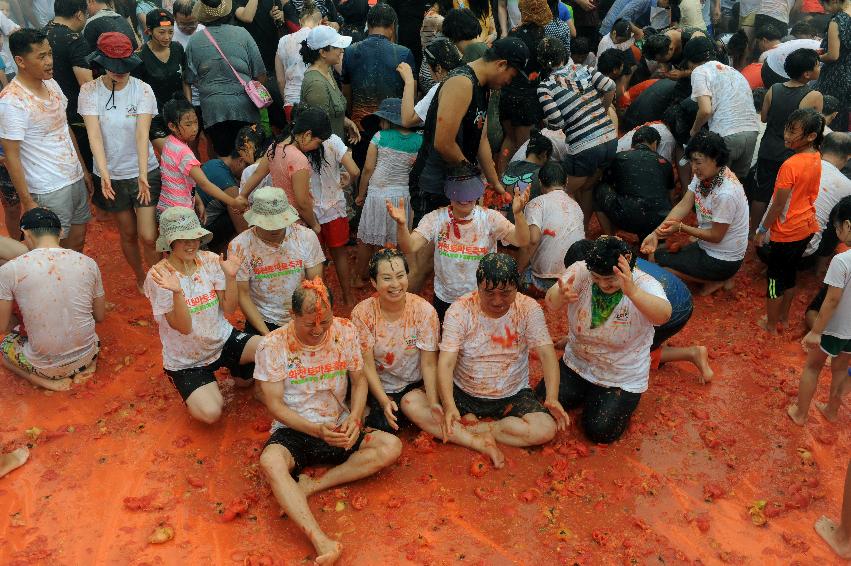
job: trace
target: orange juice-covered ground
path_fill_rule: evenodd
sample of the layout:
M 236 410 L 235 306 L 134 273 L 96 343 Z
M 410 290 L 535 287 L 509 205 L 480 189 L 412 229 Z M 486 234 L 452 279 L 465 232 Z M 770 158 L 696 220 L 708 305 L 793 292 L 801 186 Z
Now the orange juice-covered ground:
M 654 372 L 625 438 L 607 447 L 589 444 L 575 425 L 546 446 L 529 450 L 506 448 L 507 464 L 503 470 L 474 469 L 479 461 L 472 452 L 405 431 L 402 458 L 377 476 L 313 497 L 310 504 L 324 530 L 344 543 L 343 564 L 825 564 L 840 563 L 811 528 L 821 513 L 837 517 L 849 451 L 849 412 L 844 407 L 837 425 L 827 424 L 813 407 L 806 429 L 793 425 L 784 410 L 796 392 L 802 359 L 803 310 L 810 293 L 794 302 L 791 328 L 781 338 L 769 339 L 753 324 L 764 310 L 762 266 L 750 256 L 732 291 L 696 300 L 695 314 L 673 344 L 703 343 L 710 349 L 716 379 L 702 386 L 693 367 L 674 363 Z M 0 370 L 0 449 L 6 451 L 25 444 L 31 446 L 31 461 L 0 481 L 0 564 L 98 565 L 103 564 L 298 564 L 310 561 L 314 551 L 300 531 L 280 513 L 258 466 L 259 452 L 268 436 L 270 416 L 248 391 L 234 389 L 226 374 L 221 376 L 228 407 L 218 426 L 194 423 L 161 369 L 160 344 L 148 301 L 137 293 L 111 224 L 92 221 L 86 251 L 100 264 L 110 304 L 106 321 L 97 327 L 103 348 L 95 378 L 66 394 L 47 394 Z M 159 525 L 173 529 L 173 539 L 157 545 L 148 541 Z M 553 336 L 563 334 L 566 324 L 561 314 L 547 313 Z M 825 398 L 829 377 L 825 371 L 817 398 Z M 805 275 L 802 288 L 815 289 L 815 276 Z M 336 286 L 334 269 L 326 270 L 327 278 Z M 540 368 L 534 363 L 533 381 L 540 379 Z

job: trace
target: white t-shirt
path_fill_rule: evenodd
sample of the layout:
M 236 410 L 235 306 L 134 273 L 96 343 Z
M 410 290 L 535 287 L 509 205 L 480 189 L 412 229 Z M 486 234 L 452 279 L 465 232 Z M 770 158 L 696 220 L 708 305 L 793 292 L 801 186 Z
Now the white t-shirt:
M 17 72 L 17 68 L 9 48 L 9 36 L 21 27 L 0 11 L 0 42 L 2 42 L 2 49 L 0 53 L 5 66 L 5 73 L 7 76 Z
M 657 153 L 673 164 L 674 160 L 673 156 L 677 143 L 673 135 L 665 124 L 658 122 L 647 124 L 659 132 L 661 139 L 658 145 Z M 633 137 L 635 132 L 644 125 L 639 125 L 622 136 L 618 141 L 617 152 L 631 150 Z
M 785 62 L 789 54 L 801 48 L 816 50 L 821 49 L 821 41 L 812 39 L 795 39 L 783 43 L 761 54 L 759 60 L 762 63 L 767 65 L 775 73 L 789 80 L 789 77 L 784 68 Z
M 215 253 L 200 250 L 197 255 L 198 269 L 190 276 L 178 275 L 184 298 L 189 309 L 192 321 L 192 330 L 190 334 L 185 335 L 172 328 L 167 321 L 165 315 L 173 310 L 173 293 L 161 287 L 155 283 L 149 271 L 144 284 L 144 291 L 151 303 L 154 317 L 158 324 L 162 347 L 163 365 L 166 370 L 176 371 L 185 369 L 205 366 L 217 360 L 233 329 L 231 325 L 226 319 L 216 291 L 223 291 L 225 287 L 225 277 Z
M 242 188 L 258 167 L 260 163 L 255 163 L 246 167 L 243 172 L 240 179 L 240 193 L 242 193 Z M 255 190 L 263 187 L 272 186 L 271 175 L 267 174 L 261 182 L 257 186 Z M 253 202 L 253 197 L 254 191 L 249 196 L 249 202 Z
M 234 238 L 229 245 L 229 254 L 237 246 L 241 247 L 245 255 L 244 261 L 237 274 L 237 282 L 249 281 L 250 296 L 264 320 L 282 326 L 290 322 L 291 300 L 294 290 L 305 279 L 305 270 L 320 264 L 326 260 L 317 236 L 311 229 L 298 224 L 294 224 L 286 228 L 286 237 L 279 247 L 272 247 L 257 236 L 251 227 Z
M 822 169 L 819 192 L 814 204 L 816 217 L 820 230 L 813 235 L 804 253 L 805 257 L 814 254 L 821 242 L 824 229 L 834 229 L 828 226 L 830 212 L 841 199 L 847 196 L 851 196 L 851 180 L 832 164 L 822 159 Z
M 769 16 L 780 21 L 789 24 L 790 13 L 795 4 L 795 0 L 762 0 L 756 13 L 763 15 Z
M 558 278 L 564 272 L 564 258 L 567 251 L 574 242 L 585 238 L 583 214 L 579 204 L 563 190 L 554 190 L 530 200 L 524 209 L 528 224 L 538 226 L 542 233 L 540 242 L 530 261 L 532 272 L 537 278 Z
M 747 199 L 741 184 L 727 168 L 726 173 L 720 186 L 713 189 L 707 197 L 703 197 L 698 189 L 698 181 L 695 176 L 687 189 L 695 194 L 695 210 L 699 229 L 709 230 L 714 222 L 730 225 L 723 239 L 718 243 L 711 243 L 698 239 L 699 246 L 712 258 L 727 261 L 738 261 L 744 258 L 747 249 L 749 229 L 749 209 Z
M 20 141 L 20 156 L 30 194 L 48 194 L 83 179 L 83 171 L 72 140 L 66 117 L 67 99 L 54 79 L 43 81 L 49 92 L 48 99 L 39 98 L 15 79 L 0 92 L 0 138 Z
M 497 241 L 505 239 L 514 226 L 496 210 L 486 209 L 476 205 L 470 215 L 470 222 L 458 225 L 460 238 L 450 229 L 449 208 L 444 207 L 426 214 L 414 230 L 429 242 L 435 244 L 434 257 L 434 293 L 442 301 L 452 303 L 463 295 L 477 288 L 475 273 L 483 255 L 497 251 Z
M 348 387 L 348 371 L 362 371 L 363 363 L 357 331 L 349 320 L 335 317 L 322 342 L 316 346 L 307 346 L 300 342 L 291 323 L 270 333 L 261 340 L 256 351 L 254 379 L 269 382 L 284 382 L 283 402 L 290 409 L 309 421 L 322 424 L 341 424 L 349 414 L 346 398 Z M 272 432 L 286 426 L 276 420 L 272 427 Z
M 706 32 L 707 27 L 703 15 L 703 3 L 699 0 L 682 0 L 679 6 L 681 17 L 679 23 L 680 27 L 695 27 Z M 710 1 L 706 0 L 706 4 Z
M 631 38 L 624 42 L 615 44 L 610 33 L 603 35 L 599 43 L 596 56 L 599 61 L 600 56 L 606 51 L 613 48 L 622 51 L 628 51 L 634 44 L 634 38 Z
M 431 103 L 441 83 L 435 83 L 429 90 L 422 99 L 415 104 L 414 109 L 415 112 L 420 119 L 425 122 Z
M 91 355 L 98 342 L 93 315 L 93 300 L 105 295 L 100 271 L 94 260 L 75 251 L 58 248 L 38 248 L 17 257 L 0 266 L 0 300 L 16 301 L 21 311 L 28 338 L 24 348 L 24 354 L 32 365 L 38 369 L 63 367 Z
M 823 282 L 832 287 L 843 289 L 842 295 L 833 316 L 825 327 L 823 334 L 842 339 L 851 339 L 851 292 L 845 292 L 851 279 L 851 250 L 847 250 L 834 256 L 831 261 Z
M 340 186 L 341 178 L 341 172 L 343 171 L 342 160 L 349 149 L 341 138 L 333 133 L 328 139 L 323 142 L 324 158 L 318 174 L 311 167 L 310 191 L 314 201 L 314 212 L 320 225 L 339 218 L 347 217 L 345 195 Z
M 44 27 L 54 16 L 54 0 L 29 0 L 33 5 L 33 11 L 35 18 L 39 21 L 35 22 L 30 22 L 31 26 L 37 26 L 39 29 Z
M 187 35 L 182 32 L 179 27 L 175 26 L 174 29 L 173 41 L 180 43 L 184 49 L 185 49 L 191 35 Z M 200 106 L 200 96 L 196 86 L 191 84 L 191 104 L 196 107 Z M 198 23 L 194 33 L 200 32 L 206 28 L 205 24 Z M 164 6 L 164 9 L 170 10 L 169 9 Z
M 277 56 L 281 62 L 285 72 L 285 88 L 283 93 L 284 105 L 294 105 L 300 102 L 301 87 L 304 74 L 306 70 L 306 66 L 300 53 L 301 44 L 307 37 L 312 28 L 303 27 L 297 31 L 284 36 L 278 41 Z
M 372 351 L 377 373 L 385 393 L 398 393 L 406 387 L 423 379 L 420 368 L 420 351 L 438 352 L 440 325 L 436 310 L 429 302 L 417 295 L 407 293 L 404 312 L 397 320 L 391 321 L 386 320 L 381 311 L 379 299 L 373 295 L 356 305 L 351 314 L 351 319 L 359 333 L 362 351 Z
M 87 82 L 81 87 L 78 102 L 78 111 L 81 116 L 98 116 L 102 135 L 108 170 L 111 179 L 116 180 L 138 178 L 139 172 L 135 138 L 138 116 L 144 114 L 153 116 L 158 114 L 156 101 L 152 88 L 141 80 L 131 77 L 127 85 L 119 91 L 113 91 L 105 86 L 100 78 Z M 148 155 L 147 172 L 156 169 L 159 165 L 151 143 L 148 141 Z M 95 162 L 94 171 L 99 177 L 103 176 Z
M 740 3 L 740 18 L 751 15 L 759 9 L 762 2 L 762 0 L 742 0 Z
M 516 395 L 521 389 L 530 388 L 528 350 L 552 344 L 543 311 L 537 301 L 517 292 L 515 300 L 506 314 L 499 318 L 491 318 L 482 313 L 477 290 L 462 297 L 450 306 L 445 316 L 440 351 L 458 352 L 453 381 L 465 392 L 478 398 L 499 399 Z
M 711 97 L 712 114 L 709 119 L 709 129 L 723 137 L 742 132 L 759 132 L 758 121 L 754 112 L 752 92 L 746 79 L 740 72 L 733 68 L 716 61 L 709 61 L 693 69 L 691 77 L 692 91 L 691 98 L 696 100 L 701 96 Z
M 591 329 L 592 315 L 592 277 L 584 261 L 572 264 L 561 278 L 565 283 L 573 276 L 573 287 L 579 295 L 579 300 L 567 306 L 568 318 L 568 338 L 563 358 L 564 363 L 589 382 L 606 387 L 617 387 L 632 393 L 642 393 L 647 390 L 650 365 L 650 350 L 655 332 L 653 325 L 625 295 L 606 321 L 596 328 Z M 667 300 L 663 287 L 656 279 L 638 269 L 633 269 L 633 281 L 638 288 L 650 294 Z
M 553 161 L 562 162 L 569 154 L 569 150 L 563 129 L 551 130 L 546 128 L 540 131 L 545 136 L 552 142 L 553 150 L 549 160 Z M 529 139 L 520 146 L 512 157 L 510 162 L 521 161 L 525 160 L 526 152 L 528 148 Z

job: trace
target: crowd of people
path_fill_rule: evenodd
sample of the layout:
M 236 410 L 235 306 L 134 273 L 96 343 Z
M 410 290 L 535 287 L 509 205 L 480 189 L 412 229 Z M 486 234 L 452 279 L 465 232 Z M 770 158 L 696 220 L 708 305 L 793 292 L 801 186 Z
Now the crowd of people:
M 830 357 L 830 397 L 817 409 L 832 423 L 851 384 L 851 295 L 843 294 L 851 278 L 851 0 L 793 1 L 760 0 L 569 0 L 370 2 L 360 0 L 0 0 L 0 196 L 9 237 L 0 239 L 0 357 L 5 369 L 39 387 L 62 392 L 95 374 L 100 345 L 95 326 L 106 316 L 101 270 L 84 252 L 91 211 L 116 225 L 122 253 L 158 324 L 164 370 L 194 420 L 214 426 L 226 405 L 215 372 L 227 367 L 237 387 L 251 388 L 275 421 L 259 460 L 279 504 L 314 544 L 318 563 L 334 563 L 343 546 L 324 532 L 306 503 L 311 494 L 379 472 L 402 454 L 398 431 L 409 426 L 482 454 L 498 469 L 506 463 L 502 447 L 544 445 L 571 424 L 567 411 L 581 407 L 580 429 L 591 442 L 612 443 L 623 435 L 656 367 L 665 362 L 688 361 L 705 384 L 714 377 L 705 346 L 666 344 L 692 317 L 692 297 L 730 289 L 749 252 L 766 262 L 765 316 L 755 324 L 778 340 L 787 328 L 800 270 L 813 269 L 824 281 L 807 310 L 806 361 L 790 419 L 804 427 L 822 368 Z M 851 557 L 851 510 L 837 524 L 824 517 L 815 528 L 839 555 Z M 30 455 L 24 448 L 0 457 L 0 476 L 23 464 Z M 567 320 L 567 335 L 552 340 L 544 308 Z M 530 359 L 539 360 L 543 377 L 534 389 L 530 381 Z M 341 295 L 333 298 L 325 268 L 332 264 Z M 245 327 L 236 329 L 225 317 L 240 309 Z M 302 473 L 310 466 L 332 466 L 319 478 Z M 356 291 L 369 285 L 375 294 L 356 303 Z M 335 316 L 335 299 L 351 316 Z M 851 509 L 850 470 L 844 505 Z M 433 300 L 420 296 L 431 279 Z

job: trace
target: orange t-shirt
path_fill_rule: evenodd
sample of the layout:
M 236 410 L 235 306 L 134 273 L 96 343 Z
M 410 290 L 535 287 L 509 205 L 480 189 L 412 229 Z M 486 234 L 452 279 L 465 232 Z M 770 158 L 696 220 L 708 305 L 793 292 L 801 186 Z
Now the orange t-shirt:
M 762 63 L 751 63 L 742 69 L 740 72 L 746 79 L 751 89 L 762 88 L 764 85 L 761 75 Z
M 791 189 L 791 194 L 780 216 L 770 228 L 771 234 L 771 241 L 782 242 L 793 242 L 802 240 L 820 230 L 816 219 L 814 203 L 819 193 L 821 170 L 821 157 L 818 151 L 808 153 L 798 153 L 788 158 L 781 167 L 776 180 L 774 198 L 779 190 Z

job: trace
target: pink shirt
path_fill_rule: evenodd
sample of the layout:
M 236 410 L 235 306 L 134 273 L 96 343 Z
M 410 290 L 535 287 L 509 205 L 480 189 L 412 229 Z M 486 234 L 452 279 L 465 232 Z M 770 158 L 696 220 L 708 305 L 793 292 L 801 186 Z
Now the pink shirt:
M 173 135 L 169 135 L 161 152 L 161 171 L 162 185 L 157 210 L 161 212 L 168 208 L 177 206 L 187 208 L 194 209 L 194 196 L 195 182 L 189 174 L 192 169 L 201 165 L 187 144 Z
M 295 205 L 296 201 L 293 185 L 292 177 L 294 173 L 303 170 L 311 171 L 311 167 L 306 155 L 293 145 L 289 145 L 279 144 L 276 148 L 273 158 L 270 162 L 270 172 L 273 186 L 281 188 L 284 190 L 290 204 Z

